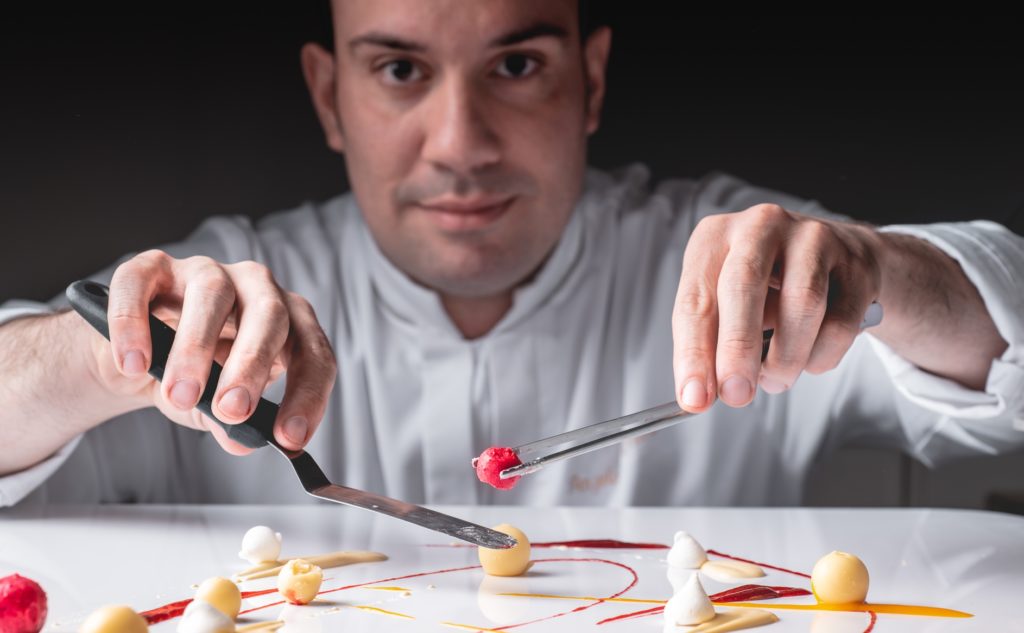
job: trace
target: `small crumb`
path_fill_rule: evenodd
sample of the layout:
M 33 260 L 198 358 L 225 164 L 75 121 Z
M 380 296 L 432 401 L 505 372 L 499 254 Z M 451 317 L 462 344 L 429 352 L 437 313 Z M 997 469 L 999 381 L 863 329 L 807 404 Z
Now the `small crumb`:
M 408 597 L 412 595 L 412 592 L 410 591 L 406 591 L 401 594 L 404 597 Z
M 436 589 L 436 586 L 432 584 L 429 584 L 427 587 L 428 590 L 431 590 Z

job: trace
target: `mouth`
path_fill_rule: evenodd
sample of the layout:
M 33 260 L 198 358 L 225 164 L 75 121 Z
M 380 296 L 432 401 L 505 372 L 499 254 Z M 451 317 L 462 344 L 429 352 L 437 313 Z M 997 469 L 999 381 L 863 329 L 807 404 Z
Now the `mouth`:
M 416 206 L 427 212 L 427 216 L 442 230 L 448 232 L 466 232 L 477 231 L 488 227 L 504 215 L 514 201 L 514 197 L 502 198 L 452 198 L 421 202 Z

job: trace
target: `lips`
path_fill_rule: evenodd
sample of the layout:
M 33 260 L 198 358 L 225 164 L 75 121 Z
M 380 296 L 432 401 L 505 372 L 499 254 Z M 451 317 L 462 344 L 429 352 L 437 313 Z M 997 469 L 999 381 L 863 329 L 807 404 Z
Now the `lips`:
M 487 227 L 495 222 L 508 210 L 514 198 L 490 198 L 458 199 L 447 199 L 422 202 L 418 204 L 419 208 L 427 212 L 428 217 L 443 230 L 453 232 L 476 231 Z

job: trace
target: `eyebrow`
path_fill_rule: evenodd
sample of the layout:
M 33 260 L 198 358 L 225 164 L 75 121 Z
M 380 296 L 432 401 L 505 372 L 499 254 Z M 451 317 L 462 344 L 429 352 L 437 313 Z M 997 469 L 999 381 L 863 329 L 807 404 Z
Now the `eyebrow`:
M 520 29 L 496 38 L 490 42 L 489 46 L 494 47 L 499 47 L 508 46 L 521 43 L 535 38 L 544 37 L 552 37 L 563 39 L 568 38 L 568 33 L 566 29 L 553 23 L 539 22 L 524 28 Z
M 503 47 L 518 44 L 533 39 L 543 37 L 552 37 L 563 39 L 569 37 L 566 29 L 553 23 L 539 22 L 526 27 L 516 30 L 493 39 L 488 43 L 489 47 Z M 348 43 L 349 49 L 353 51 L 361 45 L 373 45 L 400 51 L 421 53 L 427 50 L 427 45 L 415 41 L 404 39 L 395 35 L 376 31 L 372 31 L 351 39 Z
M 373 45 L 406 52 L 415 52 L 422 53 L 428 48 L 424 45 L 413 41 L 403 39 L 397 36 L 385 33 L 375 32 L 370 32 L 351 39 L 348 44 L 349 49 L 353 51 L 361 45 Z

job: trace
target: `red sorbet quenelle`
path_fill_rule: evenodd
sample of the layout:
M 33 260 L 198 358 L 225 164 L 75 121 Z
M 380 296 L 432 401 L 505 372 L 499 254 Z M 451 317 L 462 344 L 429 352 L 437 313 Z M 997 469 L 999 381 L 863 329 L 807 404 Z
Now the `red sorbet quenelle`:
M 0 578 L 0 633 L 38 633 L 43 627 L 47 614 L 47 596 L 39 584 L 32 580 L 16 574 Z
M 507 490 L 513 488 L 520 477 L 518 476 L 505 479 L 500 478 L 501 471 L 521 464 L 521 461 L 513 449 L 508 447 L 489 447 L 478 458 L 473 459 L 472 464 L 476 471 L 479 480 L 501 490 Z

